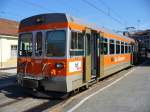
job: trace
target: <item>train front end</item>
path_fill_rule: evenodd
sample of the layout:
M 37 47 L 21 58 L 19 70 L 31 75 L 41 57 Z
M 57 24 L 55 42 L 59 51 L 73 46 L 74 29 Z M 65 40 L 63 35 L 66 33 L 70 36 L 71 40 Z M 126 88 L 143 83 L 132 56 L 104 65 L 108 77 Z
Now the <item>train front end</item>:
M 55 14 L 46 14 L 30 17 L 21 21 L 19 30 L 18 53 L 17 74 L 18 84 L 21 86 L 25 88 L 29 88 L 35 90 L 55 91 L 58 92 L 66 92 L 71 91 L 68 89 L 67 82 L 67 78 L 66 78 L 68 71 L 67 66 L 68 62 L 67 57 L 68 59 L 68 51 L 67 53 L 68 44 L 69 30 L 67 20 L 65 14 L 59 14 L 53 13 Z

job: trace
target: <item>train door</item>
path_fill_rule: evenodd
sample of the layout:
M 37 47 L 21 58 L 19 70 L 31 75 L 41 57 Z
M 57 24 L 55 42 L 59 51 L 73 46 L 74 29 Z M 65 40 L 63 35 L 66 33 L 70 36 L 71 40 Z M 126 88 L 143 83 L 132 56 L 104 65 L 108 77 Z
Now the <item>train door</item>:
M 108 51 L 108 41 L 105 37 L 105 39 L 103 38 L 103 34 L 101 31 L 100 36 L 100 42 L 99 46 L 100 50 L 100 59 L 99 57 L 100 61 L 99 63 L 100 65 L 99 67 L 100 71 L 99 78 L 105 77 L 104 76 L 104 55 L 107 55 Z M 104 42 L 104 40 L 105 40 L 105 41 Z
M 92 68 L 92 72 L 91 76 L 93 76 L 90 78 L 98 78 L 100 74 L 100 46 L 99 41 L 100 43 L 100 37 L 98 33 L 96 32 L 92 32 L 92 41 L 90 42 L 92 42 L 91 46 L 92 44 L 91 49 L 92 47 L 91 53 L 92 51 L 91 55 L 92 53 L 91 59 L 92 57 L 91 62 L 92 67 L 90 68 Z
M 91 30 L 90 29 L 86 29 L 85 34 L 85 62 L 84 66 L 85 64 L 84 68 L 85 66 L 85 71 L 83 79 L 86 83 L 87 82 L 91 80 Z
M 131 65 L 134 65 L 133 58 L 133 47 L 134 47 L 132 43 L 131 45 L 131 51 L 130 49 L 131 53 Z
M 98 33 L 94 32 L 89 29 L 87 29 L 85 35 L 85 74 L 84 79 L 86 82 L 89 81 L 94 78 L 98 78 L 100 75 L 100 46 L 99 41 L 100 43 L 100 37 Z
M 33 74 L 36 75 L 41 75 L 42 73 L 42 66 L 43 60 L 42 56 L 43 52 L 42 54 L 43 49 L 42 51 L 43 47 L 42 48 L 43 43 L 43 36 L 42 32 L 36 32 L 34 40 L 34 56 L 35 54 L 33 61 L 33 70 L 34 68 Z

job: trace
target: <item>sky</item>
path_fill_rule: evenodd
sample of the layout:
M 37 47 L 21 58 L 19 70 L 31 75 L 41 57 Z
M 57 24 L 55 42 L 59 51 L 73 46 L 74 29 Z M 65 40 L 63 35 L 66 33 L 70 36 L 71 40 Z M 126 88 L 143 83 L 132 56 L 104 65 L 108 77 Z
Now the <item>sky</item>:
M 150 29 L 150 1 L 148 0 L 0 0 L 0 18 L 4 18 L 14 20 L 19 22 L 20 21 L 25 18 L 35 15 L 45 13 L 52 13 L 57 12 L 66 13 L 72 16 L 74 16 L 81 19 L 86 21 L 87 22 L 92 23 L 98 26 L 102 27 L 107 28 L 114 31 L 121 31 L 125 30 L 126 27 L 134 27 L 139 30 Z

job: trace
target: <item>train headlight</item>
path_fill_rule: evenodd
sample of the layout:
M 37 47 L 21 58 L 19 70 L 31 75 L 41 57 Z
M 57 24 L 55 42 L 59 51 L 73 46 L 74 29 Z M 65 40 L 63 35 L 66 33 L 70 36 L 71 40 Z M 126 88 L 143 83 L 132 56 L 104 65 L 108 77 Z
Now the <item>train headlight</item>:
M 62 63 L 56 63 L 55 66 L 56 68 L 60 69 L 64 68 L 64 64 Z

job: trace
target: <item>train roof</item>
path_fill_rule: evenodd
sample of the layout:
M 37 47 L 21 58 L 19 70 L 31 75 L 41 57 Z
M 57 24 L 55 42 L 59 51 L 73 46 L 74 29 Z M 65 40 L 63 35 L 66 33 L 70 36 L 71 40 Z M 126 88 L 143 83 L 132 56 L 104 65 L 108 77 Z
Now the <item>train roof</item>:
M 117 33 L 112 32 L 112 31 L 105 28 L 99 27 L 97 25 L 88 23 L 88 22 L 83 21 L 85 20 L 79 19 L 77 18 L 64 13 L 47 13 L 45 14 L 41 14 L 33 16 L 27 18 L 22 20 L 20 26 L 21 27 L 32 26 L 37 25 L 38 18 L 40 22 L 41 19 L 42 20 L 42 24 L 56 23 L 63 22 L 68 22 L 77 23 L 77 24 L 85 26 L 94 30 L 106 33 L 110 33 L 111 34 L 116 35 L 123 38 L 131 40 L 129 39 L 131 39 L 132 42 L 134 40 L 130 38 L 125 36 L 117 34 Z

